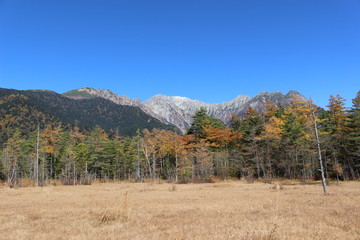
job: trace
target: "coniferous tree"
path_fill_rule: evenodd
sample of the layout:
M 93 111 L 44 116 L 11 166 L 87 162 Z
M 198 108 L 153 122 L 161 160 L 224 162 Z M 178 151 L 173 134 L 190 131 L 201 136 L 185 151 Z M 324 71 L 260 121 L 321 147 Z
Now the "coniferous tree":
M 352 101 L 353 105 L 349 112 L 349 120 L 347 125 L 348 127 L 349 149 L 354 167 L 356 178 L 360 178 L 360 90 Z
M 328 113 L 329 127 L 328 131 L 330 135 L 328 143 L 329 149 L 326 151 L 330 154 L 329 158 L 335 163 L 339 163 L 343 168 L 343 173 L 345 178 L 350 179 L 355 179 L 355 171 L 353 161 L 350 154 L 348 133 L 349 129 L 347 124 L 349 115 L 348 114 L 345 107 L 345 99 L 338 95 L 335 97 L 330 95 L 329 103 L 328 107 L 329 107 Z
M 207 137 L 204 131 L 204 127 L 209 124 L 212 128 L 223 127 L 224 124 L 219 120 L 208 115 L 206 109 L 202 107 L 192 116 L 193 118 L 193 122 L 192 122 L 190 127 L 187 132 L 187 134 L 192 134 L 199 139 Z

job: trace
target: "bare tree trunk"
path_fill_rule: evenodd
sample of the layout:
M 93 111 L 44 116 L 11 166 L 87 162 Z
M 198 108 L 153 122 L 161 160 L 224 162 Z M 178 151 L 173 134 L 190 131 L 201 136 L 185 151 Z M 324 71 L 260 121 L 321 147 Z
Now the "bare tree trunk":
M 147 162 L 150 176 L 153 176 L 151 165 L 150 158 L 149 160 L 149 155 L 147 146 L 143 143 L 142 145 L 143 145 L 142 149 L 143 148 L 144 155 Z
M 37 134 L 36 151 L 36 157 L 34 169 L 35 173 L 35 186 L 38 187 L 39 185 L 39 139 L 40 131 L 40 127 L 38 124 Z
M 50 174 L 50 179 L 54 178 L 53 177 L 53 167 L 54 155 L 52 154 L 50 154 L 50 171 L 49 176 Z
M 73 169 L 73 185 L 76 185 L 76 161 L 74 158 Z
M 140 144 L 138 140 L 137 148 L 137 152 L 138 154 L 137 158 L 137 162 L 136 177 L 136 182 L 140 182 L 140 148 L 139 144 Z
M 16 187 L 17 187 L 18 183 L 17 185 L 17 158 L 18 157 L 14 156 L 14 161 L 11 172 L 11 176 L 8 182 L 8 183 L 11 188 Z
M 196 158 L 195 157 L 191 157 L 193 158 L 192 161 L 192 180 L 196 179 L 195 178 L 196 168 L 197 170 L 197 165 Z
M 156 158 L 155 153 L 153 153 L 152 166 L 153 170 L 152 168 L 153 178 L 154 181 L 156 177 Z
M 174 142 L 175 158 L 175 182 L 178 183 L 178 158 L 177 151 L 176 138 L 177 134 L 176 136 L 176 132 L 174 132 Z
M 44 152 L 43 152 L 42 167 L 41 182 L 41 186 L 45 186 L 45 166 L 46 160 Z
M 229 167 L 229 150 L 227 145 L 226 144 L 226 149 L 224 163 L 224 175 L 226 181 L 228 177 Z
M 324 172 L 323 163 L 321 153 L 320 143 L 318 134 L 318 130 L 317 126 L 316 117 L 314 112 L 313 110 L 312 114 L 314 122 L 314 126 L 316 139 L 318 152 L 318 156 L 320 165 L 320 169 L 322 180 L 322 182 L 324 194 L 328 193 L 327 192 L 326 180 Z
M 10 159 L 10 155 L 8 151 L 6 151 L 5 154 L 5 159 L 4 166 L 6 170 L 6 175 L 8 184 L 10 182 L 11 172 L 11 166 Z

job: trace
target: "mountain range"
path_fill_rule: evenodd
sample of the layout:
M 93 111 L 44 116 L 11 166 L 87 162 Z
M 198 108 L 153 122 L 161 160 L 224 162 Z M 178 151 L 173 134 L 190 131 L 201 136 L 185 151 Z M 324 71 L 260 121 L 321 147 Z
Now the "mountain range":
M 138 99 L 132 99 L 124 95 L 119 96 L 109 90 L 88 88 L 88 87 L 70 91 L 62 94 L 46 90 L 17 90 L 0 88 L 0 144 L 5 141 L 18 129 L 24 134 L 29 134 L 36 130 L 38 124 L 44 127 L 48 124 L 56 125 L 61 124 L 69 127 L 77 125 L 82 129 L 90 129 L 97 125 L 110 132 L 128 136 L 134 136 L 137 130 L 159 128 L 185 133 L 191 124 L 194 113 L 202 107 L 206 109 L 210 115 L 221 120 L 226 124 L 234 113 L 241 117 L 250 106 L 259 111 L 263 111 L 266 103 L 270 101 L 277 105 L 288 106 L 292 102 L 294 95 L 306 101 L 306 98 L 296 91 L 291 91 L 286 94 L 279 92 L 263 92 L 252 98 L 244 95 L 240 95 L 234 99 L 223 103 L 207 103 L 183 97 L 175 96 L 156 95 L 145 101 Z
M 70 91 L 62 95 L 74 100 L 79 100 L 99 98 L 108 100 L 119 105 L 137 107 L 147 114 L 157 119 L 166 125 L 174 125 L 184 133 L 185 133 L 192 121 L 192 117 L 196 111 L 202 107 L 206 109 L 209 115 L 219 119 L 226 124 L 234 113 L 238 116 L 241 116 L 250 106 L 259 111 L 263 111 L 267 102 L 270 101 L 275 104 L 278 105 L 288 106 L 292 102 L 294 95 L 303 100 L 307 99 L 297 91 L 291 91 L 286 94 L 279 92 L 262 92 L 254 97 L 253 98 L 244 95 L 240 95 L 232 100 L 221 103 L 207 103 L 178 96 L 167 96 L 159 94 L 143 102 L 139 99 L 132 99 L 124 95 L 120 96 L 106 89 L 95 89 L 87 87 Z
M 106 89 L 95 89 L 87 87 L 66 92 L 62 94 L 46 90 L 28 90 L 24 91 L 0 88 L 0 130 L 3 140 L 7 138 L 4 134 L 6 129 L 19 128 L 23 131 L 33 131 L 39 122 L 42 126 L 48 123 L 61 123 L 65 125 L 78 125 L 83 129 L 89 129 L 97 125 L 107 130 L 130 136 L 136 134 L 137 129 L 153 128 L 175 130 L 184 134 L 191 124 L 194 113 L 202 107 L 206 109 L 210 115 L 221 120 L 226 124 L 234 113 L 241 117 L 250 106 L 259 111 L 263 111 L 266 103 L 270 101 L 277 105 L 289 106 L 294 96 L 306 100 L 306 98 L 296 91 L 291 91 L 286 94 L 279 92 L 262 92 L 254 97 L 240 95 L 232 100 L 221 103 L 207 103 L 183 97 L 175 96 L 156 95 L 145 101 L 138 99 L 132 99 L 124 95 L 118 95 Z

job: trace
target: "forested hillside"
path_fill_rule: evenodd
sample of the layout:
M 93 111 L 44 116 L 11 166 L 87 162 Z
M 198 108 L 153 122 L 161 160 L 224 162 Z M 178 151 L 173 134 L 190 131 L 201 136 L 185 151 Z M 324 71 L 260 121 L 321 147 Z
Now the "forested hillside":
M 10 137 L 16 130 L 20 131 L 22 135 L 28 136 L 29 134 L 37 129 L 38 124 L 43 128 L 48 124 L 55 126 L 61 124 L 63 128 L 68 129 L 72 126 L 77 125 L 81 130 L 88 130 L 98 125 L 107 131 L 127 136 L 135 135 L 137 129 L 150 129 L 154 128 L 163 129 L 174 129 L 174 126 L 163 124 L 158 120 L 150 116 L 137 107 L 119 105 L 105 99 L 94 97 L 90 99 L 76 100 L 70 99 L 54 92 L 37 90 L 21 91 L 9 89 L 0 89 L 0 130 L 1 138 L 0 145 Z
M 304 180 L 316 179 L 320 177 L 318 156 L 314 125 L 316 121 L 320 137 L 321 155 L 324 161 L 326 178 L 341 180 L 358 179 L 360 175 L 360 91 L 356 96 L 350 109 L 345 109 L 345 100 L 339 96 L 330 96 L 328 110 L 320 110 L 309 102 L 295 96 L 291 104 L 287 107 L 277 106 L 270 101 L 263 105 L 264 111 L 259 111 L 249 106 L 243 117 L 233 116 L 228 125 L 209 115 L 203 107 L 192 116 L 194 120 L 186 134 L 182 136 L 175 132 L 158 128 L 154 124 L 146 130 L 147 124 L 142 125 L 144 129 L 129 137 L 122 132 L 116 133 L 107 131 L 101 125 L 116 128 L 115 120 L 128 126 L 128 130 L 134 130 L 134 124 L 125 116 L 119 116 L 120 110 L 139 117 L 143 114 L 135 108 L 109 104 L 102 99 L 72 100 L 50 92 L 2 90 L 0 99 L 1 113 L 1 129 L 4 143 L 1 150 L 1 178 L 8 181 L 11 186 L 21 185 L 20 178 L 29 178 L 43 185 L 54 179 L 59 179 L 65 184 L 86 184 L 96 177 L 104 180 L 113 179 L 142 181 L 146 178 L 161 179 L 177 182 L 187 182 L 210 181 L 215 177 L 222 178 L 246 178 L 249 182 L 258 178 L 268 182 L 275 178 L 294 178 Z M 92 126 L 97 120 L 99 125 L 85 131 L 80 128 L 84 126 Z M 64 122 L 71 123 L 77 119 L 80 123 L 65 125 Z M 37 123 L 40 122 L 40 129 L 37 133 Z M 28 129 L 29 134 L 24 134 L 24 129 Z

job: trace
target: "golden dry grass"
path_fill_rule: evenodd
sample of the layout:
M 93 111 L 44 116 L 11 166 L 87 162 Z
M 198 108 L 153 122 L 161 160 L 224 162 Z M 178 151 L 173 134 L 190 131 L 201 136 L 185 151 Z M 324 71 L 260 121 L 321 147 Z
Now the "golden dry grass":
M 360 182 L 351 182 L 328 186 L 330 194 L 323 195 L 321 185 L 287 185 L 277 188 L 273 185 L 260 183 L 248 184 L 238 181 L 230 181 L 211 184 L 189 184 L 185 185 L 120 183 L 95 184 L 90 186 L 58 186 L 54 187 L 10 189 L 5 187 L 0 187 L 0 239 L 194 239 L 328 239 L 360 239 Z

